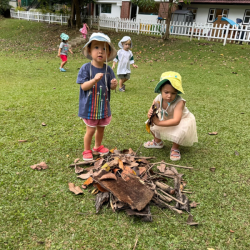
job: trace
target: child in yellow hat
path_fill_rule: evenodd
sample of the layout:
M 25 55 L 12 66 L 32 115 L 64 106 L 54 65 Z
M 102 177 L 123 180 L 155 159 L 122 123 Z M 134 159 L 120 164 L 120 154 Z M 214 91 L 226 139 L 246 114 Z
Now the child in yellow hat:
M 172 147 L 170 153 L 170 158 L 173 162 L 181 159 L 181 155 L 180 153 L 179 146 L 192 146 L 194 142 L 198 142 L 196 126 L 195 116 L 190 112 L 186 106 L 186 101 L 179 95 L 184 93 L 182 86 L 182 79 L 179 73 L 170 71 L 168 72 L 164 72 L 161 76 L 160 81 L 155 88 L 155 93 L 161 93 L 154 99 L 153 103 L 157 106 L 159 119 L 155 116 L 153 119 L 153 126 L 150 127 L 150 130 L 154 138 L 152 141 L 145 142 L 144 145 L 145 148 L 163 148 L 163 140 L 168 140 L 172 142 Z M 153 112 L 152 107 L 148 110 L 148 118 L 150 118 Z

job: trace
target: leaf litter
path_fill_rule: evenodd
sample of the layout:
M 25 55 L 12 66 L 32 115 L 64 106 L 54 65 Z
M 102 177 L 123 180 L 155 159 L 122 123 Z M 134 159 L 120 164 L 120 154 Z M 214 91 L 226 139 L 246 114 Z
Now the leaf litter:
M 91 193 L 96 196 L 95 203 L 96 212 L 98 214 L 104 204 L 108 204 L 111 208 L 113 212 L 125 211 L 128 216 L 138 216 L 142 221 L 151 222 L 153 216 L 150 210 L 150 205 L 155 205 L 161 208 L 166 208 L 178 214 L 182 214 L 185 210 L 189 215 L 187 224 L 191 226 L 198 225 L 193 219 L 190 209 L 195 207 L 200 203 L 190 202 L 184 191 L 187 181 L 182 178 L 183 174 L 179 173 L 176 168 L 192 169 L 192 167 L 174 165 L 163 161 L 155 163 L 150 163 L 149 160 L 155 157 L 147 157 L 139 156 L 131 149 L 119 151 L 116 148 L 111 150 L 109 155 L 101 156 L 95 160 L 87 162 L 79 162 L 75 160 L 70 166 L 78 170 L 80 165 L 84 166 L 83 171 L 75 171 L 77 177 L 85 180 L 81 187 L 84 189 L 94 188 Z M 69 183 L 69 190 L 76 194 L 80 194 L 84 192 L 80 187 L 75 187 L 74 183 Z M 173 187 L 166 183 L 170 181 L 175 182 Z M 156 167 L 156 172 L 152 169 Z

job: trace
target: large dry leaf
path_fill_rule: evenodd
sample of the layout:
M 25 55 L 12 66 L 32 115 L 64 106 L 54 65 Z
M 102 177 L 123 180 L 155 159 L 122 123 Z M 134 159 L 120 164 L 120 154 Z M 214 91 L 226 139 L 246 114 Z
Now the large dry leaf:
M 101 158 L 95 162 L 94 165 L 94 166 L 89 167 L 84 170 L 88 171 L 93 170 L 98 170 L 101 166 L 104 160 L 105 159 Z
M 143 174 L 147 169 L 144 167 L 139 167 L 139 175 Z
M 119 164 L 119 158 L 117 157 L 115 157 L 114 160 L 113 160 L 109 162 L 108 163 L 109 166 L 111 167 L 115 166 Z
M 128 153 L 128 154 L 133 155 L 135 155 L 135 153 L 130 147 Z
M 69 190 L 77 195 L 80 194 L 84 193 L 83 192 L 79 186 L 75 186 L 75 184 L 73 183 L 69 183 L 68 182 Z
M 32 169 L 37 170 L 44 170 L 48 168 L 47 164 L 44 162 L 39 162 L 41 163 L 30 166 Z
M 131 175 L 136 175 L 136 172 L 130 168 L 129 167 L 125 167 L 124 170 L 123 170 L 121 175 L 124 180 L 127 181 L 131 178 L 128 177 Z
M 191 204 L 190 202 L 190 207 L 192 208 L 196 208 L 198 204 L 199 206 L 199 203 L 196 203 L 194 200 Z
M 100 192 L 109 192 L 107 190 L 102 187 L 99 183 L 96 183 L 92 185 L 97 188 Z

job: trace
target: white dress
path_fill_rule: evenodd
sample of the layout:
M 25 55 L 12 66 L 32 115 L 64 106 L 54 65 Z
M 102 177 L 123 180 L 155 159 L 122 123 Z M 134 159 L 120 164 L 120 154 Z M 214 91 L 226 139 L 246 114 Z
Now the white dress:
M 153 133 L 155 137 L 163 140 L 167 140 L 183 146 L 192 146 L 194 142 L 198 142 L 197 134 L 195 117 L 188 109 L 185 104 L 183 111 L 182 117 L 180 123 L 175 126 L 164 127 L 155 125 L 150 128 Z M 159 103 L 159 113 L 158 115 L 160 120 L 165 120 L 172 119 L 173 117 L 174 110 L 177 104 L 181 101 L 187 102 L 180 96 L 178 94 L 176 98 L 166 109 L 162 109 L 162 96 L 160 93 L 155 99 L 155 103 Z M 163 114 L 163 119 L 162 117 Z

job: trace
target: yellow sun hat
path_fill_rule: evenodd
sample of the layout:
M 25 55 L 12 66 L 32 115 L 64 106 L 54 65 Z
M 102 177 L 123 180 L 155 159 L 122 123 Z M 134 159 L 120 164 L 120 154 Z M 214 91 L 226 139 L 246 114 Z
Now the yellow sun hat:
M 154 92 L 157 93 L 161 93 L 161 91 L 160 90 L 162 85 L 167 81 L 169 81 L 171 83 L 172 87 L 178 90 L 178 94 L 184 94 L 184 91 L 182 87 L 182 79 L 180 74 L 176 72 L 170 71 L 162 73 L 160 80 L 156 86 Z

